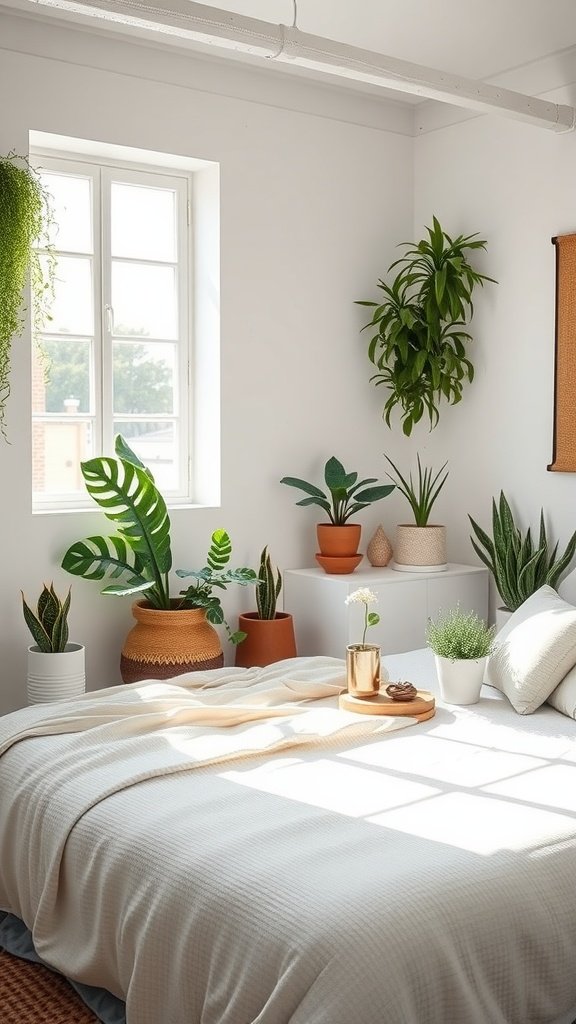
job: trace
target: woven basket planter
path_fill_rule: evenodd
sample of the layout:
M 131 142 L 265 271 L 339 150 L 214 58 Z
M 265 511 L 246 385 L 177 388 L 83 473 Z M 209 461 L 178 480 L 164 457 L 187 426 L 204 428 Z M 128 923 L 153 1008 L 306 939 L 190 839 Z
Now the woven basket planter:
M 397 526 L 394 548 L 394 567 L 398 569 L 417 567 L 427 568 L 436 567 L 446 568 L 446 530 L 444 525 L 432 525 L 421 527 L 402 524 Z
M 219 636 L 215 628 L 207 621 L 204 609 L 179 609 L 161 610 L 149 607 L 145 600 L 131 605 L 136 624 L 127 635 L 122 652 L 120 668 L 123 681 L 129 683 L 151 678 L 165 679 L 192 671 L 223 667 L 223 654 Z

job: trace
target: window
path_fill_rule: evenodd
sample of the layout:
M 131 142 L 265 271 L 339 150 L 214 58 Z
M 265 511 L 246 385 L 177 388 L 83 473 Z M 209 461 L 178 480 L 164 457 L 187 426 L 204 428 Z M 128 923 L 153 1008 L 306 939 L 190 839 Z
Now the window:
M 34 509 L 43 510 L 89 506 L 79 462 L 102 453 L 113 454 L 114 436 L 120 432 L 152 472 L 161 491 L 172 504 L 191 500 L 191 428 L 190 252 L 190 175 L 109 163 L 98 163 L 36 154 L 34 158 L 46 188 L 54 200 L 55 222 L 43 244 L 52 244 L 57 254 L 55 296 L 51 319 L 35 347 L 33 362 L 32 427 Z

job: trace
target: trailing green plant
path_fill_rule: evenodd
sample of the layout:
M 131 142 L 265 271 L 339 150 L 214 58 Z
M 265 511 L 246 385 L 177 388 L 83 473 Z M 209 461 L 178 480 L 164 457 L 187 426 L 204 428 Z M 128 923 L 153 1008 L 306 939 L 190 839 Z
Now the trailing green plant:
M 333 525 L 343 526 L 354 515 L 369 505 L 385 497 L 394 490 L 394 485 L 379 485 L 375 487 L 367 486 L 378 482 L 375 478 L 369 478 L 358 481 L 358 472 L 347 473 L 340 461 L 333 456 L 325 463 L 324 476 L 327 493 L 315 485 L 296 477 L 283 477 L 280 482 L 302 490 L 309 496 L 295 503 L 300 506 L 317 505 L 324 509 Z
M 440 612 L 437 618 L 428 620 L 426 631 L 426 642 L 436 655 L 452 660 L 477 660 L 489 656 L 494 649 L 495 626 L 489 626 L 474 612 L 462 612 L 458 605 L 456 608 L 445 612 Z
M 413 513 L 416 527 L 425 527 L 428 523 L 432 508 L 449 474 L 447 470 L 438 484 L 439 478 L 448 465 L 446 461 L 433 477 L 431 468 L 422 468 L 419 455 L 417 453 L 418 477 L 417 482 L 413 481 L 411 472 L 407 481 L 397 467 L 385 453 L 385 457 L 395 472 L 395 477 L 388 473 L 387 476 L 394 481 L 395 485 L 408 501 Z
M 56 258 L 52 248 L 47 242 L 48 230 L 53 222 L 53 211 L 51 198 L 44 187 L 40 176 L 30 165 L 27 158 L 11 153 L 0 159 L 0 430 L 6 439 L 5 406 L 10 393 L 10 358 L 12 338 L 22 333 L 24 322 L 23 294 L 26 281 L 29 274 L 32 296 L 32 328 L 35 338 L 50 317 L 49 311 L 53 296 Z M 39 241 L 46 242 L 42 250 L 34 247 Z
M 59 598 L 54 589 L 53 582 L 49 587 L 45 584 L 38 600 L 35 613 L 27 603 L 23 592 L 21 592 L 24 618 L 26 623 L 39 650 L 46 653 L 59 653 L 65 651 L 69 636 L 68 617 L 71 599 L 71 587 L 64 601 Z
M 232 633 L 224 617 L 219 596 L 212 591 L 225 590 L 229 583 L 237 583 L 243 586 L 257 582 L 256 572 L 248 568 L 231 569 L 227 567 L 231 556 L 231 542 L 226 530 L 218 529 L 212 535 L 206 564 L 201 570 L 175 570 L 179 577 L 194 577 L 196 582 L 180 593 L 180 599 L 170 599 L 169 574 L 172 567 L 170 520 L 165 501 L 155 483 L 151 472 L 131 449 L 122 436 L 118 435 L 115 442 L 116 458 L 101 456 L 81 463 L 81 469 L 88 492 L 116 527 L 118 532 L 109 536 L 92 536 L 71 545 L 63 557 L 62 566 L 66 571 L 86 579 L 101 580 L 105 578 L 123 581 L 109 584 L 102 590 L 102 594 L 122 596 L 144 593 L 150 607 L 165 610 L 188 608 L 204 608 L 209 622 L 224 625 L 232 643 L 239 643 L 245 636 L 244 632 Z
M 493 575 L 500 596 L 507 610 L 514 611 L 529 597 L 545 584 L 555 589 L 568 570 L 576 552 L 576 531 L 570 538 L 562 555 L 558 556 L 558 541 L 551 551 L 542 509 L 540 515 L 539 534 L 537 544 L 533 543 L 530 527 L 524 535 L 515 522 L 511 508 L 502 490 L 497 504 L 492 498 L 492 538 L 469 516 L 475 537 L 470 538 L 474 550 Z
M 391 392 L 383 407 L 383 417 L 389 427 L 393 410 L 397 405 L 401 413 L 403 431 L 408 436 L 426 412 L 431 430 L 439 421 L 439 403 L 444 397 L 451 405 L 461 401 L 464 382 L 473 380 L 474 368 L 466 353 L 466 344 L 473 339 L 465 328 L 473 313 L 472 293 L 475 287 L 493 279 L 477 271 L 468 261 L 468 252 L 485 248 L 487 243 L 475 234 L 451 238 L 442 228 L 437 218 L 433 216 L 433 227 L 426 227 L 428 236 L 417 243 L 400 243 L 408 247 L 404 256 L 392 263 L 387 272 L 401 268 L 389 284 L 380 278 L 377 285 L 385 295 L 378 301 L 360 300 L 358 304 L 374 308 L 372 318 L 361 330 L 373 330 L 368 349 L 369 359 L 378 370 L 370 379 L 377 386 L 384 384 Z
M 276 577 L 266 545 L 261 554 L 258 575 L 258 584 L 256 588 L 256 598 L 258 618 L 262 620 L 271 620 L 275 619 L 277 601 L 282 585 L 282 575 L 276 568 Z

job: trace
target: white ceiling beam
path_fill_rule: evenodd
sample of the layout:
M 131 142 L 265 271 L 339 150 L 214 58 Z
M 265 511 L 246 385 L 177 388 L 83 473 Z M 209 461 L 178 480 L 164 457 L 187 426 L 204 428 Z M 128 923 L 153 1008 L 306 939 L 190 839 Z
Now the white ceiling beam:
M 375 85 L 489 114 L 496 114 L 523 121 L 557 132 L 572 131 L 576 123 L 576 110 L 570 106 L 558 104 L 492 85 L 465 78 L 378 53 L 302 32 L 295 27 L 277 25 L 186 0 L 157 0 L 153 3 L 142 3 L 137 0 L 30 0 L 31 4 L 100 19 L 111 23 L 134 26 L 199 43 L 204 46 L 231 50 Z

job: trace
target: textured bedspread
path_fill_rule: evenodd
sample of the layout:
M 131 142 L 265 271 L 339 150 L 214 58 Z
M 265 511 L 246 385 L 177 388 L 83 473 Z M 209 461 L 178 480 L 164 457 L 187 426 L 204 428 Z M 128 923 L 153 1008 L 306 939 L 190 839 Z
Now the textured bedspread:
M 516 715 L 501 695 L 489 690 L 472 709 L 440 708 L 432 721 L 394 732 L 412 721 L 370 719 L 338 713 L 336 696 L 343 684 L 342 663 L 331 659 L 301 659 L 265 670 L 225 670 L 182 678 L 176 684 L 150 683 L 101 691 L 62 705 L 26 709 L 0 721 L 0 904 L 31 926 L 39 955 L 65 973 L 126 999 L 128 1024 L 550 1024 L 576 1004 L 576 724 L 548 707 L 527 719 Z M 434 687 L 431 657 L 422 653 L 385 659 L 393 674 Z

